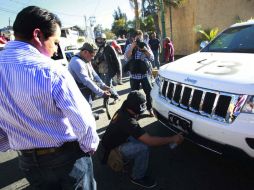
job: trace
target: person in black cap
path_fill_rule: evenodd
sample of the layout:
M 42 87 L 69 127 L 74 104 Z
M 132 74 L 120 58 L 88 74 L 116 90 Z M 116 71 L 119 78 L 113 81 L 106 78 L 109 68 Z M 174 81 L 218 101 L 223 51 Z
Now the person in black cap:
M 101 145 L 105 150 L 105 154 L 104 161 L 106 162 L 109 154 L 111 150 L 117 148 L 121 155 L 123 156 L 124 160 L 134 160 L 134 164 L 132 169 L 131 178 L 131 182 L 146 188 L 151 188 L 156 186 L 156 182 L 150 178 L 146 176 L 146 172 L 148 167 L 149 155 L 149 146 L 157 146 L 174 143 L 179 144 L 183 141 L 183 136 L 180 134 L 169 137 L 152 136 L 145 132 L 144 128 L 141 128 L 137 120 L 139 115 L 146 111 L 146 98 L 141 92 L 137 91 L 131 91 L 126 99 L 123 103 L 119 110 L 115 113 L 105 133 L 102 138 Z
M 93 68 L 91 64 L 91 60 L 92 60 L 95 54 L 96 48 L 97 48 L 95 44 L 91 43 L 85 42 L 81 48 L 79 53 L 71 58 L 68 68 L 73 77 L 78 85 L 83 95 L 92 107 L 92 93 L 93 93 L 100 97 L 104 97 L 106 98 L 110 96 L 111 95 L 109 91 L 110 87 L 105 84 L 98 75 Z M 96 80 L 97 84 L 95 82 Z

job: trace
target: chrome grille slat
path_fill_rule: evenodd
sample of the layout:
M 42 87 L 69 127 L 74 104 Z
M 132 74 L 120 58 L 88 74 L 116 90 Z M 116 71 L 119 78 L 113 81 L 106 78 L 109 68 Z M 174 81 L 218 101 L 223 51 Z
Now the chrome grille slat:
M 167 102 L 181 108 L 192 112 L 221 122 L 228 123 L 232 123 L 235 119 L 237 117 L 234 113 L 234 109 L 236 105 L 240 98 L 240 95 L 233 94 L 215 91 L 207 89 L 200 88 L 193 86 L 169 80 L 161 77 L 162 85 L 159 93 L 162 98 L 166 99 Z

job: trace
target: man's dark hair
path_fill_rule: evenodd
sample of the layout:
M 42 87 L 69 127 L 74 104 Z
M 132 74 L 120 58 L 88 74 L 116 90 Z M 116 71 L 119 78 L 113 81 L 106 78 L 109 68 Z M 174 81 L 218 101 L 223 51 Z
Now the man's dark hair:
M 54 14 L 46 10 L 36 6 L 28 6 L 19 12 L 15 20 L 13 26 L 14 33 L 15 37 L 16 35 L 29 41 L 32 37 L 34 29 L 38 28 L 39 29 L 41 30 L 43 34 L 46 39 L 51 36 L 55 33 L 57 24 L 61 27 L 61 22 L 59 18 Z
M 134 38 L 139 35 L 143 35 L 143 32 L 140 30 L 130 30 L 129 33 L 130 37 Z

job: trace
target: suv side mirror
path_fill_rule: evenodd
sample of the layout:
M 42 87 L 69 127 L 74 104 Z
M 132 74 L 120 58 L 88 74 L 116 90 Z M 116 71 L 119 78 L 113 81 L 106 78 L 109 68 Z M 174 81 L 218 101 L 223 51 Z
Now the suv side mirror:
M 210 42 L 206 41 L 202 41 L 200 44 L 200 49 L 204 49 L 202 48 L 206 47 L 206 45 Z

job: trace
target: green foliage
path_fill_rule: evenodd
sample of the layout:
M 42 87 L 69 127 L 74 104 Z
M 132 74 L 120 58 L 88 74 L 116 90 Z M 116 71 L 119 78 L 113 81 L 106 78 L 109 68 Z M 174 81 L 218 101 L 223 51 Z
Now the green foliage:
M 114 21 L 112 25 L 111 31 L 117 36 L 122 36 L 123 34 L 126 35 L 128 28 L 127 22 L 127 18 L 126 14 L 122 12 L 120 8 L 118 6 L 118 9 L 114 11 L 113 18 L 114 16 Z
M 111 32 L 112 31 L 116 36 L 122 36 L 120 35 L 126 34 L 127 30 L 127 25 L 126 20 L 122 19 L 118 19 L 120 20 L 115 20 L 112 26 Z
M 105 28 L 104 32 L 108 40 L 109 39 L 113 39 L 117 36 L 112 32 L 110 31 L 112 30 L 106 29 Z
M 127 19 L 127 18 L 126 14 L 121 11 L 120 7 L 118 7 L 117 10 L 114 10 L 114 15 L 113 13 L 114 20 L 118 20 L 122 19 L 126 21 Z
M 143 32 L 151 31 L 155 31 L 155 27 L 154 20 L 152 15 L 150 15 L 141 20 L 140 27 Z
M 214 39 L 217 35 L 219 31 L 220 30 L 216 27 L 211 29 L 203 30 L 201 25 L 197 25 L 194 29 L 195 32 L 198 33 L 202 34 L 201 41 L 206 40 L 210 41 Z

